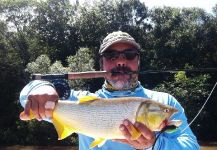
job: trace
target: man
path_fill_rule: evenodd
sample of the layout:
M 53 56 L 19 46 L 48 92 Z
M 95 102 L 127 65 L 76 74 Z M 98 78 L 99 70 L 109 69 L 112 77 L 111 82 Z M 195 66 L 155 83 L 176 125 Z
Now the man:
M 200 149 L 196 139 L 191 130 L 188 126 L 186 117 L 184 113 L 184 110 L 175 98 L 168 94 L 149 90 L 142 87 L 142 86 L 138 80 L 138 74 L 127 74 L 127 72 L 139 70 L 140 57 L 139 53 L 140 49 L 140 45 L 128 34 L 124 32 L 118 31 L 110 34 L 104 39 L 99 51 L 100 57 L 100 65 L 102 70 L 113 72 L 117 72 L 112 75 L 105 78 L 105 82 L 102 88 L 95 92 L 96 95 L 103 98 L 123 97 L 134 96 L 153 99 L 164 104 L 167 104 L 177 108 L 180 112 L 176 114 L 171 119 L 182 120 L 183 122 L 179 129 L 172 133 L 164 133 L 160 136 L 154 146 L 154 143 L 158 134 L 151 131 L 146 126 L 139 123 L 133 123 L 123 119 L 123 124 L 120 125 L 120 129 L 126 139 L 116 139 L 107 141 L 102 147 L 93 149 L 95 150 L 122 150 L 145 149 L 152 149 L 153 144 L 155 150 L 163 149 L 166 150 L 172 149 L 177 150 L 187 149 L 192 150 Z M 58 95 L 52 84 L 48 82 L 35 80 L 27 85 L 25 87 L 21 92 L 20 99 L 22 106 L 25 107 L 25 114 L 20 118 L 24 120 L 29 120 L 30 108 L 38 120 L 41 120 L 52 117 L 52 111 L 58 99 Z M 89 149 L 89 146 L 93 139 L 84 135 L 79 134 L 79 150 L 85 150 Z M 137 140 L 131 140 L 131 126 L 133 126 L 139 130 L 142 134 Z M 72 90 L 71 93 L 70 100 L 75 100 L 80 95 L 92 94 L 86 91 L 76 91 Z M 182 130 L 186 127 L 186 130 Z

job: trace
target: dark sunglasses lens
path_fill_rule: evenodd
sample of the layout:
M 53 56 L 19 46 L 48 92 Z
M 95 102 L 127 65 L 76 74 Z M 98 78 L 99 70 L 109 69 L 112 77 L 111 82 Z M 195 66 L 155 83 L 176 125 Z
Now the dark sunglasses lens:
M 111 60 L 109 59 L 113 59 L 117 57 L 118 57 L 118 53 L 114 52 L 107 52 L 109 53 L 104 53 L 103 55 L 105 58 Z
M 138 57 L 138 52 L 136 51 L 129 51 L 117 52 L 114 51 L 110 52 L 106 52 L 102 54 L 102 56 L 109 60 L 116 59 L 119 57 L 120 57 L 120 55 L 124 56 L 127 60 L 133 60 L 137 55 Z
M 133 60 L 137 55 L 138 57 L 138 53 L 133 51 L 126 51 L 128 52 L 124 52 L 124 54 L 126 58 L 126 59 L 131 60 Z

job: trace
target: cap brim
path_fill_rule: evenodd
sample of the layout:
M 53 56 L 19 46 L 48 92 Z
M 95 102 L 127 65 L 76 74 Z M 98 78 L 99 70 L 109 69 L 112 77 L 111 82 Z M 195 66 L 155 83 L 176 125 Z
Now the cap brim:
M 115 42 L 110 43 L 103 48 L 100 52 L 101 53 L 105 52 L 109 47 L 115 44 L 120 43 L 125 43 L 133 46 L 138 49 L 140 49 L 140 45 L 137 43 L 133 41 L 126 40 L 120 39 L 122 40 L 113 41 Z

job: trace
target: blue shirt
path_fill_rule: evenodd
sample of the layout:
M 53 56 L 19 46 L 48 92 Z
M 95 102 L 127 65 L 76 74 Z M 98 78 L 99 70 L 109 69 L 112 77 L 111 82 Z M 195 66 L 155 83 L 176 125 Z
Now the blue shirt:
M 128 90 L 130 91 L 115 91 L 111 92 L 107 90 L 103 87 L 99 90 L 94 93 L 96 95 L 102 98 L 128 97 L 133 97 L 131 96 L 147 98 L 154 100 L 158 102 L 172 106 L 178 109 L 179 111 L 178 113 L 172 116 L 172 119 L 178 120 L 182 120 L 182 124 L 179 128 L 179 129 L 172 133 L 168 133 L 166 132 L 161 134 L 156 143 L 154 147 L 154 150 L 168 150 L 172 149 L 177 150 L 196 150 L 200 149 L 199 145 L 196 138 L 189 127 L 186 126 L 188 126 L 187 119 L 185 115 L 183 107 L 180 104 L 174 97 L 166 93 L 153 91 L 151 90 L 146 89 L 139 84 L 139 85 L 134 91 Z M 35 80 L 26 85 L 22 91 L 21 92 L 20 97 L 20 101 L 22 106 L 25 106 L 26 101 L 29 93 L 39 87 L 45 85 L 52 85 L 48 82 L 43 81 Z M 112 140 L 107 140 L 105 144 L 101 147 L 96 147 L 92 149 L 94 150 L 133 150 L 135 149 L 126 144 L 110 141 Z M 80 134 L 79 135 L 79 150 L 88 150 L 90 145 L 94 139 L 90 137 Z M 69 100 L 77 100 L 77 97 L 83 95 L 88 95 L 93 94 L 87 91 L 77 91 L 71 90 L 71 94 L 70 95 Z

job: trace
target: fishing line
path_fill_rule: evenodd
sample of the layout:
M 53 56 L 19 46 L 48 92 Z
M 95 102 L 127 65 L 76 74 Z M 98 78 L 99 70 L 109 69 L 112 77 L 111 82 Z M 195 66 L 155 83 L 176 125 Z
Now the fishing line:
M 211 96 L 217 84 L 217 82 L 216 82 L 211 91 L 208 97 L 201 108 L 193 119 L 181 132 L 184 132 L 195 120 L 199 115 L 204 108 Z
M 166 73 L 176 73 L 182 71 L 191 73 L 196 72 L 217 72 L 217 68 L 197 68 L 193 69 L 178 69 L 162 70 L 153 70 L 137 71 L 132 71 L 127 74 L 151 74 Z
M 183 132 L 192 124 L 202 111 L 209 100 L 213 92 L 217 85 L 217 82 L 216 82 L 211 91 L 209 95 L 203 105 L 198 112 L 191 122 L 180 132 Z M 159 134 L 157 136 L 152 147 L 152 150 L 154 150 L 154 148 L 158 139 L 159 139 L 160 135 L 166 131 L 166 130 L 171 129 L 172 129 L 172 130 L 176 128 L 177 127 L 173 125 L 171 126 L 167 126 L 161 130 Z
M 154 150 L 154 148 L 158 139 L 159 139 L 160 135 L 166 131 L 167 130 L 173 130 L 177 128 L 175 125 L 171 125 L 169 126 L 165 126 L 160 132 L 157 136 L 152 147 L 152 150 Z

